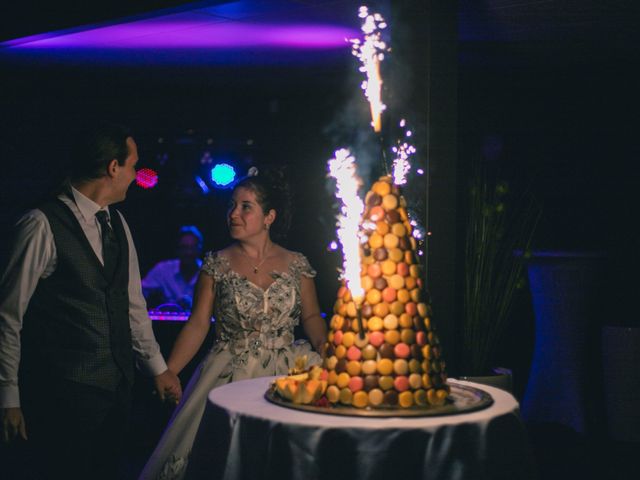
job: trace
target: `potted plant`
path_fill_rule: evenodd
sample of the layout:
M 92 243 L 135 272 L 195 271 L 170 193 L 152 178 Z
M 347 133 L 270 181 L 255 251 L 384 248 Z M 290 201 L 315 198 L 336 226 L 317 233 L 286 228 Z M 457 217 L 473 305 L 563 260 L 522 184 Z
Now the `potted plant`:
M 519 193 L 510 191 L 509 185 L 483 163 L 476 163 L 469 187 L 468 221 L 466 233 L 464 257 L 464 276 L 461 371 L 467 375 L 467 379 L 484 383 L 497 384 L 485 376 L 499 374 L 509 377 L 497 381 L 503 383 L 502 387 L 510 390 L 510 370 L 492 368 L 493 356 L 508 324 L 515 293 L 525 285 L 524 270 L 536 226 L 542 212 L 530 191 Z

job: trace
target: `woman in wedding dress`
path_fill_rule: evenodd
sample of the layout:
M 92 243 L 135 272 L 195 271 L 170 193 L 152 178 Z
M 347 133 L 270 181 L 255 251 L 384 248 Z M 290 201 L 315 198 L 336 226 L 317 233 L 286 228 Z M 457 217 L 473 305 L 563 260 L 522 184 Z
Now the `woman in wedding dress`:
M 191 448 L 204 411 L 209 390 L 234 381 L 264 376 L 285 375 L 294 366 L 296 357 L 307 355 L 309 365 L 320 363 L 319 353 L 326 338 L 326 324 L 321 316 L 313 278 L 315 274 L 304 255 L 286 249 L 272 241 L 271 232 L 287 224 L 285 191 L 273 187 L 274 183 L 261 176 L 248 176 L 235 187 L 227 218 L 230 235 L 236 241 L 222 250 L 206 254 L 195 289 L 194 306 L 188 321 L 178 336 L 167 363 L 173 373 L 178 374 L 196 354 L 207 334 L 212 313 L 216 321 L 216 341 L 194 374 L 167 428 L 141 474 L 139 479 L 181 479 L 185 473 Z M 312 345 L 305 341 L 294 341 L 293 330 L 300 322 Z

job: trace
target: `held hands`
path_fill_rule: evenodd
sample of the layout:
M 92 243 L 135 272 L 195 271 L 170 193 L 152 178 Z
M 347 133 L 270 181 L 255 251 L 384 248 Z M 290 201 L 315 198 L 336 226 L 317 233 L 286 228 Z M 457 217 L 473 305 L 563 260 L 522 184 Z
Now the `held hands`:
M 2 439 L 1 437 L 2 443 L 7 444 L 14 440 L 14 438 L 20 436 L 23 440 L 27 440 L 27 436 L 25 422 L 22 413 L 21 408 L 17 407 L 13 407 L 11 408 L 0 408 L 1 431 Z
M 168 369 L 161 374 L 154 377 L 155 388 L 160 400 L 169 402 L 175 405 L 179 404 L 182 394 L 182 389 L 180 383 L 180 381 L 175 373 Z

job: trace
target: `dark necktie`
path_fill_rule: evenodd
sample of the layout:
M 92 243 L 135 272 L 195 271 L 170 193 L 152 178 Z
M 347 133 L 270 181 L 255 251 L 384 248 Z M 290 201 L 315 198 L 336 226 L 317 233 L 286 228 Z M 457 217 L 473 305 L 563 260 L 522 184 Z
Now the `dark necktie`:
M 108 212 L 101 210 L 96 213 L 96 217 L 101 225 L 101 231 L 103 250 L 103 258 L 105 273 L 108 280 L 112 280 L 117 264 L 119 253 L 119 248 L 117 240 L 108 220 Z

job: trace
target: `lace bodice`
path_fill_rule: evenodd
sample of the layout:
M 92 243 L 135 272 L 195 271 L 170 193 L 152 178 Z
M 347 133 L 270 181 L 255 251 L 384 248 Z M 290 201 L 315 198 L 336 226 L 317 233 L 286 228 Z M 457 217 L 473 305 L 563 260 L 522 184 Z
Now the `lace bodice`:
M 206 255 L 202 268 L 204 272 L 214 277 L 215 283 L 215 291 L 214 316 L 216 320 L 216 330 L 217 344 L 224 344 L 236 358 L 235 362 L 245 363 L 247 354 L 259 355 L 263 350 L 276 350 L 290 346 L 294 340 L 293 328 L 299 324 L 301 309 L 300 287 L 302 275 L 313 279 L 316 273 L 312 268 L 304 255 L 296 252 L 286 272 L 271 271 L 270 275 L 275 280 L 264 290 L 230 268 L 229 259 L 217 252 L 210 252 Z

